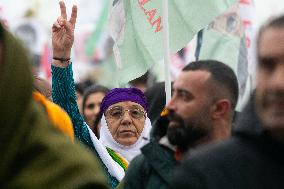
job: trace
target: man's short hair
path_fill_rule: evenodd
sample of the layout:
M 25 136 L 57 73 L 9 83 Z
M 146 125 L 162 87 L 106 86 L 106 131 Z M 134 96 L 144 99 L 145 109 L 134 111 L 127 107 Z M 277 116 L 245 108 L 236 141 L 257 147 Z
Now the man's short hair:
M 215 60 L 203 60 L 201 61 L 197 61 L 190 63 L 183 68 L 182 71 L 195 71 L 199 70 L 206 71 L 210 73 L 210 79 L 215 82 L 218 86 L 225 90 L 229 95 L 229 99 L 231 102 L 233 111 L 235 109 L 238 99 L 239 91 L 237 78 L 234 72 L 230 67 L 223 63 Z
M 259 46 L 259 42 L 262 36 L 263 32 L 270 28 L 276 28 L 281 29 L 279 28 L 284 28 L 284 15 L 280 15 L 282 16 L 275 17 L 270 20 L 260 28 L 257 39 L 257 46 Z

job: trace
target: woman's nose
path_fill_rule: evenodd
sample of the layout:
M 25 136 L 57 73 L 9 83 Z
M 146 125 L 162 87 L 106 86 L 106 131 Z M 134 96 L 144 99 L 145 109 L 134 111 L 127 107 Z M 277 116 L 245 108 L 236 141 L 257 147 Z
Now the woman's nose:
M 95 114 L 98 114 L 100 110 L 100 107 L 97 105 L 96 104 L 93 110 Z
M 129 112 L 130 111 L 125 111 L 123 116 L 122 117 L 122 123 L 124 124 L 128 124 L 132 122 L 132 118 Z

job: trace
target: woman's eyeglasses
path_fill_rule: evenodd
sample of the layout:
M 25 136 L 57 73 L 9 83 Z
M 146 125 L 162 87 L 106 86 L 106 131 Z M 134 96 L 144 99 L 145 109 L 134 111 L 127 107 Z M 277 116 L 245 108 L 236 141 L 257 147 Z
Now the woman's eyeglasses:
M 117 120 L 122 118 L 124 115 L 127 110 L 129 114 L 132 118 L 136 119 L 140 119 L 145 116 L 146 112 L 141 109 L 136 107 L 134 107 L 127 109 L 123 109 L 123 107 L 118 106 L 114 106 L 116 107 L 111 108 L 108 110 L 107 110 L 105 115 L 110 118 L 113 119 L 117 119 Z

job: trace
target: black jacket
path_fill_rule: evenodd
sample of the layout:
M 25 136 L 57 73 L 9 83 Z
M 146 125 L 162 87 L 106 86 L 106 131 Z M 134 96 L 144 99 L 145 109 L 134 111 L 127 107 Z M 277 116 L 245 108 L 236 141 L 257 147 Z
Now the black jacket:
M 126 173 L 124 180 L 124 189 L 164 189 L 169 187 L 169 182 L 172 177 L 173 172 L 172 171 L 177 163 L 174 157 L 174 152 L 162 146 L 156 142 L 151 142 L 142 148 L 142 154 L 138 155 L 135 159 L 133 159 Z
M 185 159 L 180 167 L 176 170 L 171 184 L 171 188 L 179 189 L 183 188 L 200 189 L 210 188 L 211 189 L 279 189 L 284 189 L 284 144 L 278 142 L 269 137 L 262 127 L 256 114 L 254 108 L 254 100 L 252 99 L 242 114 L 237 122 L 233 137 L 228 140 L 218 144 L 209 146 L 192 153 Z

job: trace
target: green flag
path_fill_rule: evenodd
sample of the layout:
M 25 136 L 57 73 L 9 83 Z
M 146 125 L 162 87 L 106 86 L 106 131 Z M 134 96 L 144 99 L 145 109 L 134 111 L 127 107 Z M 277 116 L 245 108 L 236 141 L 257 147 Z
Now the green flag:
M 94 49 L 96 48 L 98 41 L 100 38 L 102 34 L 104 29 L 107 22 L 107 18 L 109 5 L 109 0 L 104 0 L 104 4 L 100 14 L 99 19 L 96 24 L 95 28 L 92 33 L 90 37 L 87 41 L 85 49 L 85 51 L 88 56 L 90 56 L 94 54 Z
M 246 86 L 248 75 L 248 71 L 247 50 L 245 44 L 245 36 L 241 18 L 239 14 L 239 8 L 238 3 L 223 14 L 216 18 L 203 32 L 203 36 L 202 43 L 200 51 L 199 60 L 209 59 L 213 59 L 218 60 L 230 66 L 234 71 L 238 78 L 239 85 L 240 91 L 240 100 L 244 94 Z
M 162 8 L 162 0 L 114 0 L 112 9 L 110 13 L 110 32 L 115 42 L 113 49 L 118 70 L 117 79 L 123 84 L 143 74 L 155 63 L 163 58 L 163 41 Z M 176 52 L 186 45 L 193 37 L 197 32 L 205 27 L 216 17 L 225 11 L 234 4 L 237 0 L 171 0 L 169 3 L 169 34 L 170 48 L 171 52 Z
M 103 61 L 100 68 L 101 68 L 101 73 L 99 77 L 97 79 L 98 83 L 109 88 L 123 87 L 127 87 L 119 85 L 118 81 L 116 79 L 112 78 L 117 75 L 117 68 L 115 65 L 115 61 L 113 55 L 113 54 L 108 57 L 108 58 Z
M 241 38 L 239 37 L 223 33 L 221 33 L 211 28 L 209 29 L 204 30 L 203 35 L 202 43 L 199 58 L 199 60 L 212 59 L 217 60 L 223 62 L 231 67 L 235 72 L 237 75 L 237 70 L 239 55 L 239 51 L 241 40 Z

